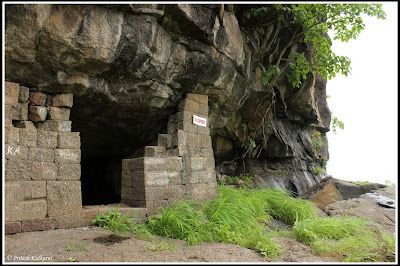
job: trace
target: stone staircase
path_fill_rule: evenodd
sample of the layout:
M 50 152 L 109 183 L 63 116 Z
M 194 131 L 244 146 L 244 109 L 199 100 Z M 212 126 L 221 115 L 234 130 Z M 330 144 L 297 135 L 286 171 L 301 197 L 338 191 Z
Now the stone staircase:
M 210 133 L 208 125 L 208 95 L 203 95 L 188 93 L 178 106 L 178 112 L 170 117 L 167 126 L 167 134 L 158 134 L 157 146 L 146 146 L 132 158 L 122 159 L 121 194 L 121 203 L 134 207 L 147 208 L 148 215 L 154 215 L 159 207 L 165 207 L 174 201 L 186 197 L 194 200 L 205 201 L 217 196 L 217 187 L 215 169 L 215 164 Z

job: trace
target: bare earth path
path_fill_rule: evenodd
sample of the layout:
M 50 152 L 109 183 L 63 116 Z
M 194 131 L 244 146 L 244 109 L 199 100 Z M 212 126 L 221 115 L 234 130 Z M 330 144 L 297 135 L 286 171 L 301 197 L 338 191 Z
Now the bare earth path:
M 128 237 L 122 237 L 102 228 L 90 226 L 70 229 L 60 229 L 48 231 L 22 233 L 13 235 L 5 235 L 3 262 L 67 262 L 70 257 L 78 262 L 162 262 L 198 263 L 211 262 L 225 262 L 229 263 L 242 262 L 258 263 L 273 262 L 334 262 L 328 258 L 313 255 L 310 248 L 292 239 L 279 237 L 274 239 L 282 248 L 284 254 L 277 258 L 268 258 L 255 251 L 234 244 L 206 243 L 194 246 L 186 246 L 184 241 L 172 239 L 159 238 L 158 243 L 165 242 L 178 248 L 174 251 L 153 251 L 148 248 L 156 245 L 152 242 L 141 240 L 135 235 Z

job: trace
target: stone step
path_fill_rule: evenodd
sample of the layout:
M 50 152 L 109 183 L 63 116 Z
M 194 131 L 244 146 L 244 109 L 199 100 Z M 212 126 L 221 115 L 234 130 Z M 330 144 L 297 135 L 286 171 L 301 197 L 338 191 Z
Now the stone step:
M 147 221 L 147 208 L 132 207 L 122 203 L 120 204 L 119 209 L 118 206 L 119 203 L 113 203 L 115 204 L 99 205 L 93 205 L 83 206 L 83 210 L 88 210 L 97 211 L 98 214 L 107 214 L 110 208 L 111 209 L 116 210 L 118 208 L 118 213 L 119 212 L 123 215 L 130 213 L 130 220 L 135 223 L 139 223 Z
M 157 145 L 160 146 L 167 148 L 172 148 L 172 134 L 158 134 L 158 141 Z
M 141 148 L 134 153 L 134 157 L 136 158 L 143 157 L 164 157 L 168 156 L 166 148 L 161 146 L 146 146 L 142 148 Z

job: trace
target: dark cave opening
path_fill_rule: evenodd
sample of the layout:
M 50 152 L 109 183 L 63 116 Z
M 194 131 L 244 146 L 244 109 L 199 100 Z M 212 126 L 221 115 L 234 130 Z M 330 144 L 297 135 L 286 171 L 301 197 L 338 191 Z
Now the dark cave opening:
M 99 205 L 104 204 L 119 203 L 121 198 L 121 182 L 122 162 L 122 158 L 91 158 L 86 160 L 82 160 L 81 167 L 81 179 L 82 201 L 82 205 Z

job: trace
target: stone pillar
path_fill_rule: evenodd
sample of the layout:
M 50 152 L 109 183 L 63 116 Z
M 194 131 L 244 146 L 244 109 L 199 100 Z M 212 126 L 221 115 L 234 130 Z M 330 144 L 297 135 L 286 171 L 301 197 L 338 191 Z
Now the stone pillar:
M 81 159 L 80 140 L 80 132 L 71 132 L 71 121 L 69 121 L 69 111 L 72 106 L 72 94 L 49 95 L 39 92 L 29 92 L 29 88 L 21 86 L 16 83 L 6 82 L 5 87 L 6 102 L 5 123 L 5 215 L 7 233 L 15 233 L 19 231 L 31 231 L 83 225 L 78 215 L 74 216 L 82 211 L 81 188 L 80 176 L 81 172 L 80 163 Z M 74 217 L 74 222 L 67 217 Z
M 169 118 L 167 134 L 158 134 L 158 146 L 146 146 L 143 150 L 143 157 L 126 159 L 122 159 L 122 177 L 121 202 L 136 207 L 146 207 L 149 215 L 155 215 L 158 207 L 164 207 L 180 198 L 187 197 L 194 200 L 205 201 L 217 196 L 217 187 L 214 158 L 210 133 L 208 125 L 208 96 L 188 93 L 185 99 L 181 101 L 178 107 L 178 112 Z

